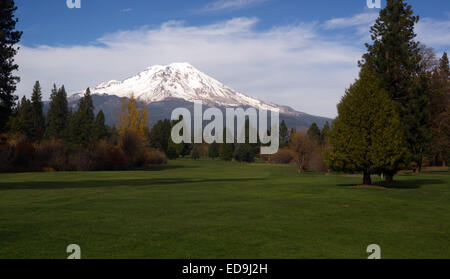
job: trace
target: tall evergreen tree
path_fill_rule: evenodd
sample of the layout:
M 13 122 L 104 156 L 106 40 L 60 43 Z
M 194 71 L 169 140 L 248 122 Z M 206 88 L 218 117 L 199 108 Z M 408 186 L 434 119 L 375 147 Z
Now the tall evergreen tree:
M 28 140 L 32 140 L 33 119 L 32 118 L 32 105 L 30 101 L 24 96 L 21 99 L 13 112 L 13 116 L 10 119 L 9 124 L 9 128 L 10 132 L 17 134 L 25 135 Z
M 166 153 L 167 155 L 169 140 L 171 136 L 171 132 L 172 126 L 170 120 L 166 119 L 164 120 L 159 120 L 152 128 L 149 135 L 150 141 L 150 146 L 154 148 L 158 149 Z
M 105 124 L 105 116 L 102 110 L 100 110 L 97 114 L 96 119 L 95 117 L 93 132 L 93 136 L 95 140 L 99 140 L 106 139 L 108 136 L 108 129 L 106 125 Z
M 31 131 L 32 135 L 34 141 L 40 141 L 40 140 L 44 134 L 45 130 L 45 119 L 43 111 L 42 95 L 41 91 L 41 87 L 39 81 L 36 81 L 36 82 L 33 89 L 31 100 L 32 104 L 32 119 L 33 123 L 32 132 Z
M 331 129 L 328 121 L 327 121 L 322 129 L 321 134 L 321 143 L 326 145 L 331 132 Z
M 68 125 L 69 111 L 68 109 L 67 94 L 63 85 L 60 89 L 56 89 L 56 85 L 54 85 L 50 98 L 50 105 L 49 110 L 47 116 L 47 128 L 45 134 L 46 138 L 62 139 L 66 136 Z
M 422 73 L 421 64 L 422 59 L 420 45 L 415 40 L 414 26 L 420 18 L 414 15 L 412 7 L 403 0 L 387 0 L 386 7 L 380 11 L 379 17 L 370 31 L 373 43 L 366 45 L 368 51 L 360 62 L 360 66 L 365 64 L 374 69 L 381 86 L 388 94 L 391 99 L 396 102 L 405 134 L 410 153 L 413 155 L 413 159 L 420 164 L 423 153 L 428 140 L 428 130 L 430 118 L 426 79 Z M 387 176 L 393 176 L 389 172 Z
M 432 117 L 432 150 L 435 163 L 439 158 L 441 161 L 443 166 L 447 166 L 447 161 L 450 154 L 450 77 L 449 60 L 446 52 L 445 51 L 441 59 L 440 59 L 438 68 L 433 72 L 433 83 L 432 85 L 433 89 L 431 97 Z
M 219 156 L 219 152 L 220 144 L 213 142 L 214 143 L 210 144 L 208 151 L 208 157 L 212 159 L 218 158 Z
M 6 125 L 8 121 L 16 102 L 17 98 L 14 94 L 16 89 L 16 85 L 21 79 L 13 74 L 13 73 L 18 70 L 18 66 L 13 59 L 19 48 L 15 46 L 20 40 L 23 32 L 15 30 L 18 20 L 15 16 L 15 12 L 17 9 L 13 0 L 2 0 L 0 3 L 0 67 L 1 71 L 0 78 L 0 133 L 6 131 Z
M 360 74 L 360 78 L 349 88 L 338 106 L 338 118 L 334 121 L 330 137 L 332 149 L 327 151 L 326 157 L 328 165 L 335 170 L 363 172 L 364 176 L 363 184 L 371 184 L 370 174 L 385 172 L 394 173 L 403 166 L 405 157 L 407 151 L 400 119 L 395 103 L 389 98 L 389 94 L 379 86 L 379 81 L 370 69 L 363 67 Z M 394 178 L 389 175 L 388 179 Z
M 284 120 L 283 119 L 280 125 L 279 138 L 280 136 L 280 147 L 284 147 L 288 145 L 289 143 L 289 131 L 287 126 Z
M 81 145 L 86 145 L 90 143 L 94 140 L 94 109 L 93 102 L 91 96 L 90 89 L 88 88 L 85 93 L 83 97 L 79 100 L 78 110 L 74 114 L 72 118 L 71 123 L 70 140 L 76 144 Z
M 320 144 L 321 140 L 321 131 L 317 125 L 316 123 L 312 123 L 309 129 L 308 128 L 307 134 L 316 144 Z

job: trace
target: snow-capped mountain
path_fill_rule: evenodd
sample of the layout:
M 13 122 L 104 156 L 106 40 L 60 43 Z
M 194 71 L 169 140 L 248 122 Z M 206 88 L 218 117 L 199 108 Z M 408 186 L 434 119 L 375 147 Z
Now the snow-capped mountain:
M 236 91 L 198 70 L 193 66 L 188 63 L 174 63 L 166 66 L 152 66 L 134 76 L 122 81 L 113 80 L 101 83 L 95 87 L 90 89 L 92 94 L 102 94 L 115 95 L 121 97 L 129 97 L 132 92 L 137 99 L 146 103 L 157 102 L 176 98 L 191 102 L 200 101 L 208 105 L 215 105 L 227 107 L 249 106 L 251 107 L 269 110 L 282 107 L 270 103 L 261 101 Z M 73 94 L 72 97 L 81 97 L 84 91 Z
M 262 101 L 231 89 L 215 79 L 200 71 L 188 63 L 174 63 L 166 66 L 153 66 L 146 69 L 136 75 L 122 81 L 113 80 L 101 83 L 91 88 L 94 104 L 97 111 L 101 109 L 104 111 L 108 124 L 114 124 L 115 119 L 114 112 L 120 105 L 120 99 L 128 97 L 132 94 L 149 108 L 151 123 L 158 120 L 170 118 L 170 111 L 178 107 L 190 107 L 194 101 L 201 101 L 206 106 L 223 108 L 230 107 L 250 107 L 269 110 L 280 109 L 280 119 L 285 120 L 289 127 L 308 127 L 311 123 L 315 122 L 320 126 L 331 119 L 319 117 L 296 111 L 288 106 L 281 106 L 271 103 Z M 75 109 L 79 100 L 86 91 L 82 91 L 70 95 L 68 99 L 70 106 Z

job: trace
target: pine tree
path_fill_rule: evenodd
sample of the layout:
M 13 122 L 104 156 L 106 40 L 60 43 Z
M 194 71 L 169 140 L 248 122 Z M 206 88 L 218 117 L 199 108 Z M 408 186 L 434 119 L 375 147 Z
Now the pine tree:
M 70 141 L 78 145 L 85 146 L 92 142 L 95 138 L 94 131 L 94 109 L 93 102 L 91 96 L 90 89 L 88 88 L 85 93 L 83 97 L 80 99 L 77 111 L 73 115 L 71 122 L 70 135 Z
M 68 126 L 69 114 L 67 98 L 67 94 L 63 85 L 60 89 L 56 89 L 56 85 L 54 85 L 50 98 L 50 105 L 49 110 L 47 116 L 47 128 L 45 134 L 45 138 L 58 139 L 64 139 L 67 135 L 67 130 Z
M 330 139 L 333 148 L 327 151 L 326 157 L 328 165 L 333 169 L 343 171 L 363 172 L 364 176 L 363 184 L 371 184 L 370 175 L 376 173 L 394 173 L 403 166 L 407 151 L 400 117 L 395 103 L 389 98 L 389 94 L 379 86 L 379 82 L 373 72 L 367 67 L 362 67 L 360 77 L 349 89 L 338 106 L 338 117 L 333 123 Z
M 219 152 L 219 156 L 221 160 L 227 161 L 231 161 L 233 157 L 233 144 L 229 144 L 223 143 L 224 144 L 220 144 Z
M 0 133 L 6 131 L 6 125 L 16 103 L 17 97 L 14 93 L 16 89 L 16 85 L 21 79 L 13 74 L 17 70 L 19 65 L 15 64 L 14 58 L 19 48 L 15 46 L 21 40 L 22 32 L 15 30 L 18 20 L 14 15 L 17 8 L 13 0 L 2 0 L 0 3 L 0 66 L 1 70 L 0 79 Z
M 219 157 L 219 151 L 220 145 L 218 143 L 214 142 L 209 146 L 208 153 L 208 157 L 212 159 L 215 159 Z
M 322 129 L 321 134 L 321 144 L 323 145 L 327 144 L 328 139 L 331 132 L 330 126 L 328 121 L 327 121 Z
M 32 105 L 32 117 L 33 125 L 32 130 L 31 132 L 33 141 L 40 141 L 45 131 L 45 119 L 43 111 L 43 105 L 42 100 L 41 87 L 39 81 L 36 81 L 35 85 L 34 86 L 32 95 L 31 99 Z
M 321 140 L 321 132 L 319 128 L 316 123 L 312 123 L 310 127 L 307 132 L 307 134 L 316 144 L 320 144 Z
M 421 65 L 422 60 L 420 44 L 415 39 L 414 27 L 420 18 L 413 14 L 412 7 L 402 0 L 387 0 L 386 7 L 380 11 L 379 17 L 370 31 L 373 43 L 366 45 L 368 51 L 360 62 L 360 66 L 366 64 L 374 70 L 382 88 L 397 105 L 408 146 L 409 152 L 413 155 L 412 159 L 420 165 L 423 154 L 429 140 L 429 131 L 430 121 L 429 102 L 427 94 L 428 86 Z M 393 175 L 388 172 L 388 176 Z
M 441 59 L 440 59 L 438 68 L 433 72 L 433 81 L 432 85 L 433 89 L 431 97 L 432 117 L 432 150 L 435 163 L 439 157 L 443 166 L 447 166 L 447 161 L 450 154 L 450 78 L 449 60 L 446 52 L 445 51 Z
M 283 119 L 280 125 L 279 138 L 280 136 L 280 147 L 284 147 L 288 145 L 289 143 L 289 131 L 287 126 L 284 120 Z
M 167 155 L 168 149 L 169 140 L 171 136 L 171 128 L 172 128 L 170 120 L 166 119 L 164 120 L 160 120 L 154 125 L 150 131 L 149 136 L 150 142 L 150 146 L 154 148 L 158 149 L 166 153 Z
M 21 100 L 18 104 L 8 124 L 10 132 L 26 136 L 27 139 L 31 141 L 32 139 L 33 120 L 32 117 L 32 105 L 30 101 L 24 96 L 23 96 Z
M 100 110 L 97 115 L 94 122 L 93 135 L 95 140 L 102 140 L 107 138 L 108 136 L 108 129 L 106 125 L 105 124 L 105 118 L 104 114 L 102 110 Z

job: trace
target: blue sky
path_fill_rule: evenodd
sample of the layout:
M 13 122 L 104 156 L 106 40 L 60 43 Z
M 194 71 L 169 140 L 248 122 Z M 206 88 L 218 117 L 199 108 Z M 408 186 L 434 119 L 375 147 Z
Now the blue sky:
M 64 84 L 71 93 L 110 79 L 121 80 L 155 64 L 169 64 L 173 62 L 189 62 L 199 69 L 231 87 L 249 95 L 268 101 L 291 106 L 305 112 L 332 117 L 336 115 L 336 104 L 348 86 L 357 77 L 356 63 L 364 50 L 364 42 L 369 40 L 368 31 L 379 10 L 366 8 L 366 0 L 329 0 L 317 1 L 295 0 L 144 0 L 81 0 L 82 9 L 67 9 L 66 0 L 17 0 L 19 23 L 18 28 L 24 31 L 21 50 L 17 59 L 22 79 L 18 89 L 19 95 L 29 95 L 34 80 L 40 80 L 44 89 L 44 97 L 48 97 L 51 83 Z M 423 19 L 417 28 L 418 38 L 428 46 L 433 47 L 439 55 L 450 47 L 450 0 L 412 0 L 408 2 Z

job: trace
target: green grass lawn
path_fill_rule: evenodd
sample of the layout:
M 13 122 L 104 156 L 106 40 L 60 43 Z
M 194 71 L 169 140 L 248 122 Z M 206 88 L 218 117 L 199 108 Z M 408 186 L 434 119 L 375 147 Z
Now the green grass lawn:
M 294 166 L 279 166 L 203 160 L 199 161 L 181 160 L 149 171 L 0 174 L 0 258 L 67 258 L 66 246 L 73 243 L 80 245 L 84 258 L 367 258 L 366 247 L 372 243 L 381 245 L 383 258 L 450 258 L 450 176 L 448 172 L 426 173 L 414 176 L 396 176 L 402 182 L 394 189 L 357 189 L 351 186 L 361 183 L 361 178 L 313 173 L 297 174 Z

